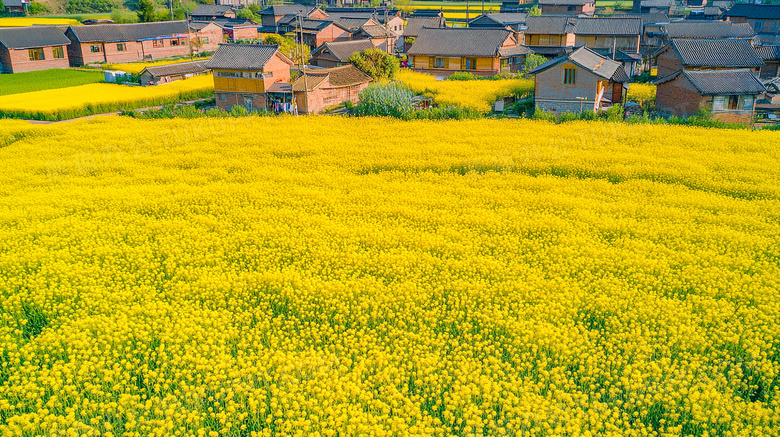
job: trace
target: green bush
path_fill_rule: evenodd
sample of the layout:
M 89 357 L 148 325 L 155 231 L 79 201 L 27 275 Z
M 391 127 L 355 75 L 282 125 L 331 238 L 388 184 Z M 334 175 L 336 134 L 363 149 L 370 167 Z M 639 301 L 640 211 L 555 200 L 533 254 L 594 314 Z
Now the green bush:
M 467 81 L 476 80 L 479 78 L 471 72 L 459 71 L 450 75 L 446 80 L 457 81 Z
M 78 13 L 108 12 L 109 12 L 118 7 L 117 3 L 111 0 L 68 0 L 66 6 L 66 10 L 69 14 Z
M 50 14 L 52 12 L 47 5 L 42 3 L 36 2 L 32 2 L 28 4 L 27 11 L 28 15 Z
M 409 88 L 402 84 L 394 83 L 388 84 L 373 84 L 364 89 L 360 93 L 360 100 L 354 109 L 354 114 L 360 116 L 388 116 L 408 119 L 414 111 L 413 102 L 414 93 Z
M 530 54 L 526 56 L 524 67 L 524 71 L 528 72 L 529 71 L 547 62 L 547 58 L 543 56 L 535 54 Z
M 385 52 L 377 48 L 372 48 L 354 54 L 349 58 L 349 62 L 357 68 L 373 78 L 375 80 L 393 80 L 400 69 L 400 61 L 396 57 Z

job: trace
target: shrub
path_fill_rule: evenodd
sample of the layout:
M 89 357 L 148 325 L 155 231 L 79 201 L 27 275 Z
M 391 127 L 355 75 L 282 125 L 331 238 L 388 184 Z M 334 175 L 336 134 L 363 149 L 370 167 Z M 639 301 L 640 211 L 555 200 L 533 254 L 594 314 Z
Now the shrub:
M 366 88 L 360 92 L 360 100 L 354 109 L 355 115 L 362 116 L 390 116 L 400 118 L 410 118 L 414 111 L 413 104 L 413 92 L 404 85 L 396 83 L 388 84 L 373 84 Z
M 540 55 L 534 54 L 530 54 L 526 56 L 524 65 L 523 70 L 527 72 L 547 62 L 546 58 Z
M 357 68 L 373 78 L 375 80 L 393 80 L 400 69 L 400 64 L 399 59 L 377 48 L 371 49 L 367 49 L 359 53 L 355 53 L 349 58 L 349 62 Z
M 478 78 L 477 76 L 470 72 L 460 71 L 454 73 L 447 78 L 447 80 L 458 81 L 464 81 L 477 80 Z

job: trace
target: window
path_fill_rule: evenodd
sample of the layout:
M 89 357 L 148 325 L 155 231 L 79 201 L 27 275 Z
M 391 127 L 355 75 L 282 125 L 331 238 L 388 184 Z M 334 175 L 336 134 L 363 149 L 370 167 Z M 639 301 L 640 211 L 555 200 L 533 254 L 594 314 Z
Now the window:
M 741 109 L 749 111 L 752 111 L 753 109 L 754 100 L 754 96 L 740 96 L 741 104 Z
M 446 64 L 444 58 L 429 58 L 431 59 L 430 63 L 432 68 L 445 68 Z
M 93 53 L 100 53 L 101 51 L 101 46 L 99 45 L 91 45 L 90 48 L 90 52 Z
M 754 25 L 753 28 L 756 32 L 758 32 L 762 29 L 763 23 L 764 22 L 760 20 L 756 20 Z
M 218 77 L 231 78 L 238 78 L 242 77 L 242 73 L 238 72 L 230 72 L 222 71 L 217 73 Z
M 209 38 L 207 37 L 202 37 L 201 39 L 200 37 L 200 42 L 203 44 L 209 44 Z
M 563 84 L 568 85 L 572 85 L 576 84 L 576 69 L 574 68 L 564 68 L 563 71 Z
M 509 65 L 509 59 L 507 58 L 502 58 L 500 61 L 501 68 L 507 68 Z
M 29 58 L 30 61 L 34 61 L 45 60 L 44 53 L 42 48 L 37 48 L 35 49 L 30 49 L 28 50 Z
M 463 69 L 472 70 L 476 70 L 477 66 L 476 58 L 464 58 L 463 61 Z
M 180 40 L 176 39 L 172 39 L 171 42 L 171 46 L 179 46 L 180 44 Z
M 227 101 L 227 94 L 221 93 L 219 93 L 218 96 L 219 100 L 223 102 Z
M 52 48 L 53 52 L 53 58 L 56 59 L 63 59 L 64 57 L 64 51 L 63 47 L 54 47 Z
M 713 111 L 720 111 L 725 110 L 727 98 L 727 96 L 715 96 L 713 99 Z
M 573 6 L 568 6 L 567 10 L 570 11 L 574 11 L 575 9 L 575 7 Z
M 122 52 L 126 51 L 126 44 L 124 43 L 117 43 L 117 50 L 118 52 Z
M 155 48 L 159 48 L 164 47 L 164 41 L 162 40 L 153 40 L 153 47 Z
M 733 111 L 741 110 L 748 111 L 752 111 L 755 100 L 755 96 L 745 95 L 721 95 L 719 96 L 714 96 L 712 110 L 715 111 L 724 111 L 728 110 Z
M 738 109 L 739 97 L 737 96 L 729 96 L 728 107 L 728 109 L 733 110 L 734 110 Z

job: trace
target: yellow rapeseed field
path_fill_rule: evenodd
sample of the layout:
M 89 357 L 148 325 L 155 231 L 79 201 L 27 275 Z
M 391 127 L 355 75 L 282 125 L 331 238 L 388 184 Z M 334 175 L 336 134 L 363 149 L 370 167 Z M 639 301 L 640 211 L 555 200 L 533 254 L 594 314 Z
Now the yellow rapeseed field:
M 111 63 L 103 64 L 103 69 L 108 70 L 125 71 L 123 72 L 138 74 L 146 67 L 166 65 L 185 62 L 189 62 L 193 60 L 206 60 L 209 58 L 196 58 L 192 59 L 186 58 L 181 59 L 167 60 L 148 62 L 115 63 Z
M 591 122 L 555 125 L 537 121 L 485 120 L 436 122 L 326 117 L 261 117 L 157 120 L 107 117 L 47 126 L 0 120 L 0 435 L 5 436 L 643 436 L 780 436 L 780 156 L 777 133 Z
M 497 99 L 508 95 L 529 93 L 533 92 L 534 83 L 532 79 L 484 80 L 462 81 L 437 81 L 434 76 L 405 69 L 401 69 L 396 78 L 417 93 L 425 93 L 432 94 L 436 102 L 442 105 L 452 105 L 486 112 L 490 111 L 492 105 Z
M 627 100 L 629 101 L 638 103 L 644 106 L 650 103 L 654 103 L 656 98 L 656 87 L 654 84 L 638 83 L 631 83 L 627 93 Z
M 5 115 L 17 118 L 26 118 L 50 120 L 59 120 L 97 113 L 138 108 L 146 106 L 159 105 L 195 98 L 205 97 L 213 93 L 213 78 L 210 74 L 192 78 L 167 84 L 147 87 L 111 84 L 107 83 L 97 83 L 64 88 L 22 93 L 5 96 L 0 100 L 0 116 Z
M 23 27 L 37 25 L 82 25 L 78 20 L 65 18 L 30 17 L 0 17 L 0 28 L 5 27 Z

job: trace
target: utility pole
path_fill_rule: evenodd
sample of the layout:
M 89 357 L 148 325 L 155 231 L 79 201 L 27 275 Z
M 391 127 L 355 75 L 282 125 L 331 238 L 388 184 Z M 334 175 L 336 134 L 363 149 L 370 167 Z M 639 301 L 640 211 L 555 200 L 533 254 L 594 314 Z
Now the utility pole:
M 193 51 L 192 44 L 191 31 L 189 17 L 189 13 L 185 13 L 185 20 L 188 27 L 188 36 L 187 40 L 189 49 L 189 53 L 191 61 L 193 60 Z
M 300 32 L 300 42 L 301 46 L 300 55 L 300 59 L 303 78 L 304 88 L 304 93 L 306 104 L 306 108 L 307 112 L 309 111 L 308 90 L 307 80 L 306 73 L 306 67 L 304 58 L 303 41 L 303 34 L 301 13 L 299 13 L 298 18 L 298 24 Z M 295 100 L 294 91 L 293 92 L 293 100 Z
M 470 27 L 469 25 L 470 21 L 469 10 L 469 0 L 466 0 L 467 9 L 466 10 L 466 27 Z
M 171 21 L 175 20 L 174 19 L 173 6 L 173 0 L 169 0 L 170 10 L 171 17 Z

